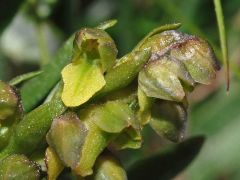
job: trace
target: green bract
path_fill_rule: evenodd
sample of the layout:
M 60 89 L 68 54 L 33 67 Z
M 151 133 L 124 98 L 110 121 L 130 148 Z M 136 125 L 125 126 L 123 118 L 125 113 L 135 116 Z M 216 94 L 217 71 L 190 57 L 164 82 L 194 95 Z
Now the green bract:
M 20 121 L 19 120 L 22 118 L 22 106 L 20 102 L 20 98 L 19 98 L 17 93 L 15 89 L 11 86 L 4 82 L 0 81 L 0 150 L 7 146 L 9 143 L 10 138 L 12 134 L 12 128 L 10 128 Z
M 152 117 L 150 121 L 150 125 L 158 134 L 163 136 L 175 142 L 181 141 L 185 136 L 186 122 L 187 118 L 187 114 L 186 109 L 182 103 L 167 101 L 159 100 L 154 102 L 151 114 L 152 114 Z
M 19 153 L 27 153 L 27 152 L 31 153 L 36 148 L 46 135 L 47 131 L 48 131 L 54 117 L 58 115 L 63 113 L 65 110 L 65 108 L 60 100 L 57 99 L 42 105 L 37 108 L 26 115 L 25 116 L 21 122 L 16 126 L 16 129 L 12 140 L 14 145 Z M 30 137 L 32 138 L 27 138 Z
M 150 120 L 151 116 L 150 109 L 151 111 L 152 104 L 154 100 L 153 98 L 149 97 L 142 91 L 140 87 L 138 87 L 138 92 L 137 90 L 138 96 L 138 101 L 139 107 L 138 116 L 139 122 L 143 125 L 147 124 Z
M 156 28 L 140 41 L 134 49 L 117 60 L 117 49 L 113 40 L 105 30 L 117 22 L 113 20 L 102 23 L 95 28 L 83 28 L 70 38 L 59 52 L 54 61 L 44 67 L 40 73 L 21 76 L 12 81 L 13 85 L 38 75 L 27 82 L 20 89 L 25 111 L 33 110 L 22 116 L 21 102 L 14 89 L 6 83 L 0 82 L 0 118 L 1 122 L 0 133 L 0 174 L 4 176 L 16 175 L 21 178 L 20 171 L 25 170 L 28 177 L 38 176 L 31 165 L 25 168 L 25 163 L 21 169 L 16 169 L 25 157 L 16 154 L 32 155 L 33 152 L 45 159 L 46 167 L 41 166 L 51 180 L 57 179 L 59 175 L 68 173 L 69 176 L 80 179 L 88 178 L 99 180 L 123 180 L 127 179 L 126 173 L 115 158 L 107 153 L 109 149 L 119 150 L 128 148 L 135 149 L 141 148 L 143 142 L 142 131 L 146 125 L 150 125 L 157 134 L 171 141 L 176 142 L 184 140 L 187 118 L 187 94 L 193 90 L 197 84 L 208 84 L 215 78 L 218 67 L 213 51 L 207 42 L 197 37 L 176 31 L 180 24 L 167 25 Z M 130 177 L 138 177 L 134 172 L 142 167 L 137 166 L 128 172 Z M 164 156 L 157 156 L 161 164 L 164 164 Z M 181 151 L 181 147 L 186 147 L 184 143 L 175 149 Z M 182 161 L 188 163 L 193 159 L 192 155 L 188 161 Z M 15 157 L 17 162 L 11 163 Z M 67 58 L 72 54 L 71 60 Z M 33 92 L 33 97 L 28 95 Z M 12 171 L 7 171 L 10 166 Z M 152 159 L 146 162 L 152 163 Z M 153 171 L 154 175 L 158 172 Z
M 0 145 L 0 150 L 7 146 L 7 145 L 9 142 L 10 137 L 11 135 L 11 131 L 9 127 L 5 127 L 4 126 L 0 127 L 0 140 L 1 144 Z
M 90 175 L 94 172 L 93 171 L 92 169 L 96 160 L 99 155 L 107 146 L 116 135 L 112 133 L 108 133 L 100 129 L 93 121 L 91 113 L 92 109 L 90 107 L 89 109 L 85 109 L 79 112 L 79 117 L 83 122 L 86 127 L 88 132 L 83 145 L 81 152 L 81 156 L 77 165 L 74 169 L 75 173 L 79 175 L 84 176 Z
M 61 159 L 65 166 L 73 168 L 77 165 L 79 158 L 80 160 L 81 149 L 87 134 L 87 130 L 83 123 L 82 123 L 74 113 L 67 113 L 55 119 L 54 120 L 50 129 L 47 135 L 47 141 L 48 143 L 57 154 L 60 159 Z
M 134 115 L 132 111 L 129 106 L 125 103 L 120 101 L 108 101 L 107 103 L 102 105 L 102 106 L 95 107 L 91 112 L 91 117 L 93 121 L 98 127 L 107 132 L 114 133 L 118 133 L 122 131 L 125 128 L 131 125 L 132 126 L 136 127 L 136 120 Z
M 147 48 L 151 47 L 152 53 L 151 57 L 148 63 L 139 74 L 139 84 L 140 88 L 144 91 L 147 96 L 162 99 L 181 102 L 185 96 L 185 91 L 190 91 L 189 87 L 193 86 L 197 83 L 208 84 L 214 79 L 216 75 L 216 71 L 218 68 L 218 64 L 216 63 L 213 51 L 207 42 L 195 36 L 184 34 L 173 30 L 171 31 L 166 31 L 155 35 L 149 38 L 140 48 L 141 49 Z
M 119 150 L 130 148 L 133 149 L 139 149 L 141 147 L 142 143 L 142 139 L 141 135 L 139 131 L 137 131 L 131 127 L 130 128 L 124 129 L 119 136 L 115 139 L 114 140 L 111 145 L 115 148 Z
M 4 159 L 0 162 L 0 179 L 18 179 L 35 180 L 39 179 L 40 174 L 37 166 L 29 160 L 28 159 L 28 158 L 23 155 L 11 155 Z
M 17 112 L 18 108 L 18 103 L 19 99 L 14 89 L 9 85 L 1 81 L 0 82 L 0 122 L 2 123 L 6 120 L 12 116 Z
M 27 80 L 37 76 L 41 74 L 43 72 L 41 71 L 34 71 L 36 72 L 32 72 L 21 75 L 14 78 L 10 81 L 9 82 L 10 85 L 14 86 L 19 84 Z
M 139 71 L 143 68 L 144 64 L 148 61 L 151 54 L 150 48 L 147 48 L 142 51 L 134 51 L 131 53 L 124 56 L 116 62 L 116 65 L 111 69 L 107 72 L 105 76 L 106 84 L 103 88 L 103 89 L 96 95 L 101 97 L 102 96 L 106 95 L 106 94 L 120 89 L 125 87 L 131 83 L 136 77 Z
M 127 180 L 127 176 L 125 170 L 121 166 L 119 161 L 112 155 L 108 154 L 109 155 L 102 155 L 97 159 L 96 163 L 95 172 L 91 179 L 96 180 Z
M 156 98 L 169 100 L 176 101 L 180 101 L 184 98 L 185 94 L 182 86 L 180 81 L 176 75 L 172 72 L 160 65 L 159 66 L 155 63 L 152 63 L 147 65 L 139 74 L 139 84 L 140 88 L 144 91 L 147 96 Z

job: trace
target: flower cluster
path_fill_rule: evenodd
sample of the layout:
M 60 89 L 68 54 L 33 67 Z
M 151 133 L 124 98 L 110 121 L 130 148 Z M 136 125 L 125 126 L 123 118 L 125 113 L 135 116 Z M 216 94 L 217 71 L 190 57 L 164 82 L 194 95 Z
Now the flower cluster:
M 165 25 L 155 29 L 139 42 L 133 50 L 121 58 L 117 58 L 117 48 L 112 38 L 105 30 L 114 25 L 116 21 L 108 21 L 94 28 L 84 28 L 76 33 L 73 41 L 71 61 L 61 71 L 62 78 L 49 95 L 45 102 L 30 112 L 23 115 L 21 102 L 14 88 L 4 82 L 0 82 L 0 117 L 1 123 L 0 138 L 1 146 L 0 158 L 4 160 L 0 161 L 0 176 L 8 176 L 17 175 L 22 170 L 9 172 L 6 167 L 16 168 L 18 167 L 25 171 L 25 178 L 39 178 L 38 167 L 27 159 L 38 149 L 45 153 L 45 169 L 43 164 L 40 171 L 46 171 L 49 179 L 56 179 L 64 168 L 70 168 L 74 175 L 81 177 L 91 176 L 95 179 L 101 179 L 101 175 L 111 179 L 127 179 L 126 173 L 111 153 L 102 152 L 109 147 L 119 150 L 129 148 L 135 149 L 140 148 L 143 142 L 142 137 L 142 131 L 148 123 L 156 133 L 174 142 L 178 142 L 184 139 L 187 117 L 187 94 L 191 92 L 197 84 L 210 84 L 215 77 L 219 67 L 216 61 L 213 51 L 207 42 L 201 38 L 176 31 L 180 24 Z

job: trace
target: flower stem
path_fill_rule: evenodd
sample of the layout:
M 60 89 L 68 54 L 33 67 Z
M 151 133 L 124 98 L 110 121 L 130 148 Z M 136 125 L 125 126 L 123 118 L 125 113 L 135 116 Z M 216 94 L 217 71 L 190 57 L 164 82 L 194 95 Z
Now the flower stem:
M 230 85 L 229 65 L 228 53 L 227 42 L 227 41 L 225 29 L 224 20 L 224 18 L 221 4 L 221 0 L 214 0 L 214 4 L 215 8 L 216 16 L 218 24 L 219 33 L 221 46 L 222 54 L 223 59 L 225 67 L 226 67 L 226 75 L 227 91 L 229 91 Z

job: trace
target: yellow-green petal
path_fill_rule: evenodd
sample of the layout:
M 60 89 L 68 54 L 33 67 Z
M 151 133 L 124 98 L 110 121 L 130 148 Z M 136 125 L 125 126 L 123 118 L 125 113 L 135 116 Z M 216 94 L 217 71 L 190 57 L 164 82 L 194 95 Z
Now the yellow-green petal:
M 62 76 L 64 84 L 64 86 L 62 94 L 62 100 L 66 106 L 71 107 L 75 107 L 80 105 L 84 103 L 90 99 L 93 95 L 101 89 L 102 89 L 105 84 L 104 76 L 103 75 L 100 69 L 97 65 L 88 63 L 87 60 L 81 59 L 80 60 L 74 63 L 72 63 L 66 66 L 62 71 Z
M 137 120 L 134 115 L 134 113 L 126 103 L 119 101 L 109 101 L 105 103 L 104 104 L 93 107 L 91 111 L 91 115 L 90 115 L 92 120 L 98 127 L 104 131 L 111 133 L 118 133 L 122 131 L 125 128 L 131 125 L 136 126 L 134 122 Z

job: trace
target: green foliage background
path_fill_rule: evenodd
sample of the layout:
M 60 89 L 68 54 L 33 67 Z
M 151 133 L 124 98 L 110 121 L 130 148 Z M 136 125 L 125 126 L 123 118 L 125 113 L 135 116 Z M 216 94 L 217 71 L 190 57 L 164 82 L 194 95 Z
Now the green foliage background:
M 94 26 L 100 22 L 113 18 L 118 19 L 118 24 L 108 31 L 115 40 L 119 50 L 119 57 L 131 50 L 138 41 L 151 30 L 159 25 L 167 23 L 182 22 L 182 31 L 197 35 L 206 39 L 210 42 L 214 49 L 220 62 L 222 62 L 217 25 L 214 9 L 213 1 L 209 0 L 125 0 L 118 1 L 114 0 L 28 0 L 25 1 L 13 0 L 8 1 L 1 1 L 0 6 L 0 31 L 1 35 L 0 44 L 0 78 L 6 81 L 19 74 L 37 69 L 50 61 L 56 51 L 63 41 L 67 38 L 75 31 L 84 26 Z M 224 80 L 224 75 L 223 70 L 219 72 L 218 78 L 212 86 L 204 87 L 199 87 L 190 97 L 190 112 L 188 132 L 188 136 L 203 134 L 207 137 L 205 144 L 200 154 L 181 176 L 179 177 L 183 179 L 205 180 L 220 179 L 240 179 L 240 174 L 239 170 L 240 164 L 240 145 L 239 141 L 240 133 L 240 83 L 239 85 L 240 71 L 239 67 L 240 61 L 240 4 L 239 0 L 222 0 L 223 9 L 225 16 L 225 22 L 228 40 L 231 74 L 231 86 L 229 95 L 226 94 Z M 142 150 L 132 151 L 124 151 L 119 154 L 123 158 L 123 163 L 126 167 L 134 160 L 159 150 L 163 145 L 170 144 L 152 135 L 151 130 L 146 130 L 145 135 L 145 144 Z

